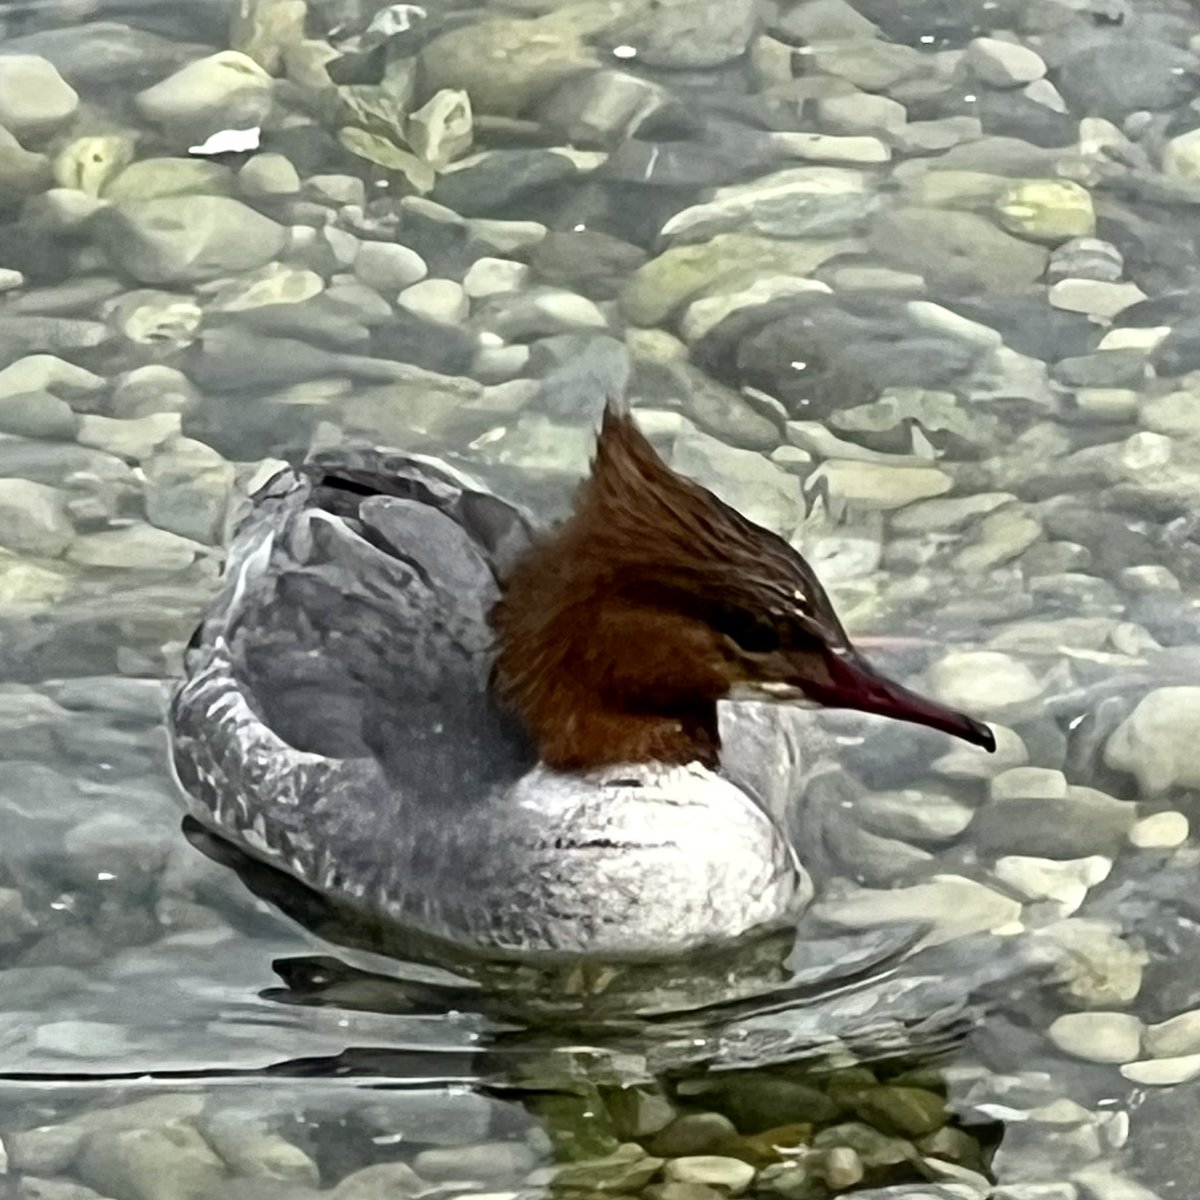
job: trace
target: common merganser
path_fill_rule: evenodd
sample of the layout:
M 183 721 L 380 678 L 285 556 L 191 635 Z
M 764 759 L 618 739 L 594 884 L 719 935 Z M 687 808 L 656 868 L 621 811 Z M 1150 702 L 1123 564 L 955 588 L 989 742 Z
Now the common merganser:
M 464 951 L 496 956 L 587 955 L 616 960 L 651 959 L 724 944 L 795 921 L 813 889 L 786 832 L 786 810 L 804 771 L 792 705 L 852 708 L 926 725 L 993 750 L 989 728 L 883 678 L 853 647 L 813 571 L 789 544 L 665 465 L 622 403 L 605 408 L 592 468 L 565 523 L 538 537 L 520 512 L 456 471 L 421 456 L 375 451 L 321 453 L 262 487 L 232 543 L 221 591 L 191 643 L 171 711 L 173 760 L 195 818 L 225 839 L 342 903 Z

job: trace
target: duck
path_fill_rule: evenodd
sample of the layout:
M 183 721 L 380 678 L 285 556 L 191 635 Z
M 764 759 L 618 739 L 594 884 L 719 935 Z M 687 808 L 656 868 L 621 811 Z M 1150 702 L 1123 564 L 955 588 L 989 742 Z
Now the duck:
M 804 708 L 846 708 L 926 726 L 990 751 L 996 746 L 988 726 L 886 678 L 850 640 L 813 569 L 789 543 L 669 466 L 640 428 L 627 401 L 609 399 L 604 408 L 590 469 L 565 520 L 548 529 L 456 467 L 425 455 L 373 448 L 324 450 L 276 474 L 256 492 L 230 544 L 219 588 L 186 649 L 183 676 L 169 703 L 170 758 L 190 815 L 205 831 L 365 918 L 394 924 L 452 953 L 508 959 L 651 961 L 723 947 L 795 924 L 814 892 L 789 829 L 789 811 L 805 776 Z

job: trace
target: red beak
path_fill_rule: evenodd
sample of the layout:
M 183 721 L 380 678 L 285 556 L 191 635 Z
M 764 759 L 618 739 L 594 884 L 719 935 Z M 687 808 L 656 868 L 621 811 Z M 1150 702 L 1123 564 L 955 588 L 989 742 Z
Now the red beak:
M 849 648 L 834 650 L 825 657 L 830 677 L 830 684 L 815 688 L 806 680 L 805 691 L 813 700 L 828 707 L 853 709 L 925 726 L 941 731 L 993 752 L 996 747 L 994 734 L 988 726 L 965 715 L 907 689 L 880 674 L 854 650 Z

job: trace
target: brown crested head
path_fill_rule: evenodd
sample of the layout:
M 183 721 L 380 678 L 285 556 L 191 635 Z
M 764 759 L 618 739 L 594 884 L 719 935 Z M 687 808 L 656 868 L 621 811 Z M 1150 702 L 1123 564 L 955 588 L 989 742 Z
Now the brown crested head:
M 491 617 L 498 641 L 492 685 L 523 721 L 548 765 L 565 769 L 644 761 L 717 763 L 717 701 L 730 698 L 787 700 L 865 709 L 941 728 L 984 746 L 992 742 L 987 728 L 915 695 L 876 674 L 852 647 L 821 584 L 805 560 L 780 537 L 748 520 L 705 488 L 669 469 L 623 407 L 611 403 L 605 410 L 590 476 L 580 488 L 571 517 L 532 548 L 509 575 Z

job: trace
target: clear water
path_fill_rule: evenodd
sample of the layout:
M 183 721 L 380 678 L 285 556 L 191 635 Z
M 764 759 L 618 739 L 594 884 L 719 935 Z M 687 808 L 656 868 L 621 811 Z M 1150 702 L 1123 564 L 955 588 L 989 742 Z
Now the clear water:
M 1195 894 L 1200 658 L 1200 345 L 1196 316 L 1200 17 L 1171 0 L 686 0 L 594 0 L 380 7 L 368 0 L 211 0 L 187 4 L 67 0 L 0 8 L 0 67 L 0 315 L 0 1129 L 4 1196 L 126 1200 L 214 1196 L 637 1193 L 659 1200 L 709 1200 L 702 1181 L 798 1200 L 837 1195 L 1161 1200 L 1194 1192 L 1200 1036 Z M 601 391 L 628 378 L 641 418 L 676 464 L 800 546 L 826 578 L 852 631 L 880 636 L 890 666 L 1004 726 L 995 760 L 910 729 L 832 715 L 812 718 L 822 758 L 793 814 L 798 846 L 819 890 L 795 937 L 655 970 L 501 970 L 399 958 L 305 896 L 208 858 L 185 837 L 164 748 L 163 698 L 219 570 L 224 533 L 254 481 L 313 447 L 366 440 L 445 455 L 552 517 L 585 462 Z M 696 1152 L 720 1156 L 718 1167 L 673 1162 Z

